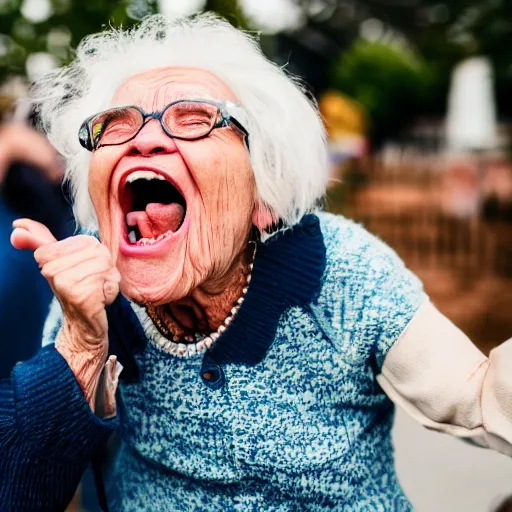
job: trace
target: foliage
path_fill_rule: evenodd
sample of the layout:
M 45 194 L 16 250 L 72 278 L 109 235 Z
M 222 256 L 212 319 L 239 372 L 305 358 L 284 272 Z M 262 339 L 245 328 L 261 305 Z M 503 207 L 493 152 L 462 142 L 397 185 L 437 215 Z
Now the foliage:
M 432 72 L 433 82 L 429 100 L 425 105 L 425 110 L 441 114 L 445 112 L 445 103 L 452 71 L 455 65 L 465 58 L 477 55 L 487 56 L 492 61 L 495 73 L 498 110 L 502 119 L 512 119 L 512 60 L 507 49 L 512 47 L 512 2 L 507 0 L 418 0 L 407 2 L 397 2 L 393 0 L 357 0 L 359 5 L 366 5 L 367 9 L 366 15 L 376 17 L 395 30 L 404 35 L 416 48 L 428 64 Z
M 101 31 L 108 26 L 129 28 L 146 15 L 157 12 L 157 0 L 50 0 L 53 14 L 46 20 L 40 23 L 33 23 L 22 15 L 22 0 L 0 0 L 0 83 L 7 74 L 25 74 L 25 63 L 28 55 L 35 52 L 48 52 L 56 58 L 58 63 L 66 63 L 72 58 L 72 51 L 84 36 Z M 234 25 L 241 28 L 247 28 L 247 23 L 235 0 L 208 0 L 205 9 L 216 12 L 226 18 Z
M 233 25 L 238 28 L 244 29 L 248 29 L 249 25 L 241 9 L 238 4 L 237 0 L 208 0 L 205 6 L 205 10 L 215 12 L 229 21 Z
M 0 45 L 5 48 L 0 50 L 0 80 L 7 74 L 25 74 L 25 62 L 28 55 L 35 52 L 49 52 L 55 56 L 59 62 L 65 62 L 69 60 L 72 54 L 72 50 L 85 35 L 99 31 L 108 25 L 129 27 L 137 21 L 130 17 L 129 3 L 110 0 L 52 0 L 51 4 L 53 13 L 48 19 L 40 23 L 31 22 L 23 16 L 21 10 L 22 0 L 0 0 Z
M 341 53 L 340 57 L 334 63 L 331 74 L 332 85 L 355 99 L 365 107 L 371 120 L 371 129 L 374 140 L 380 141 L 383 137 L 398 133 L 411 119 L 413 115 L 420 112 L 428 96 L 431 74 L 425 63 L 411 52 L 390 44 L 366 42 L 358 39 L 349 50 Z
M 512 61 L 507 50 L 512 46 L 512 0 L 288 0 L 301 7 L 307 23 L 301 29 L 261 38 L 266 54 L 283 64 L 289 63 L 288 69 L 303 76 L 317 94 L 334 86 L 352 95 L 367 107 L 373 122 L 373 132 L 378 137 L 396 134 L 419 114 L 443 115 L 446 110 L 446 101 L 453 67 L 463 59 L 475 55 L 487 55 L 494 64 L 498 107 L 501 118 L 512 119 Z M 23 17 L 23 2 L 44 2 L 48 0 L 0 0 L 0 82 L 9 73 L 24 74 L 26 58 L 33 52 L 50 52 L 59 63 L 67 62 L 72 56 L 73 49 L 84 36 L 101 30 L 108 25 L 129 27 L 146 14 L 157 11 L 157 0 L 50 0 L 53 14 L 40 24 Z M 237 0 L 207 0 L 205 8 L 225 16 L 231 23 L 242 28 L 251 28 Z M 358 40 L 362 24 L 367 19 L 379 20 L 383 27 L 383 34 L 371 43 Z M 408 52 L 386 44 L 394 35 L 407 42 Z

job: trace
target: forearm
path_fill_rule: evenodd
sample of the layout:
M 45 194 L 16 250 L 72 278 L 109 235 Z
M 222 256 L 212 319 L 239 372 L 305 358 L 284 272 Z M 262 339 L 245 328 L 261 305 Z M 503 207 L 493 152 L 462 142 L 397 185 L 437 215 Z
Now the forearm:
M 56 460 L 51 460 L 35 452 L 32 446 L 19 442 L 13 444 L 6 448 L 0 446 L 0 512 L 14 511 L 29 512 L 64 511 L 72 499 L 88 463 L 84 461 L 73 464 Z
M 17 365 L 12 374 L 11 381 L 4 382 L 0 391 L 0 510 L 28 510 L 32 511 L 63 510 L 73 495 L 81 476 L 91 457 L 107 439 L 116 426 L 115 420 L 104 420 L 93 414 L 67 363 L 53 347 L 47 347 L 31 360 Z
M 75 333 L 64 324 L 57 336 L 55 343 L 56 350 L 61 354 L 68 364 L 74 375 L 79 386 L 83 393 L 88 404 L 94 413 L 97 392 L 99 381 L 106 363 L 108 342 L 89 344 L 84 340 L 79 338 L 79 334 Z
M 98 413 L 97 407 L 100 407 L 99 415 L 104 418 L 114 416 L 116 412 L 115 396 L 119 375 L 122 369 L 115 356 L 110 356 L 107 361 L 108 349 L 108 339 L 98 340 L 88 340 L 80 333 L 72 329 L 68 323 L 64 321 L 55 339 L 55 347 L 68 364 L 92 411 Z
M 460 437 L 470 439 L 481 445 L 512 456 L 512 339 L 492 351 L 489 359 L 476 348 L 467 337 L 428 302 L 422 308 L 387 355 L 378 381 L 390 398 L 426 427 Z

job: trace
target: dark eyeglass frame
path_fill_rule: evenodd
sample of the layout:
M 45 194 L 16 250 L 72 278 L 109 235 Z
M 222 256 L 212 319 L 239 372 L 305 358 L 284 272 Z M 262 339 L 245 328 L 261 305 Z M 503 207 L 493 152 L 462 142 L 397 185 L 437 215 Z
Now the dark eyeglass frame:
M 137 136 L 147 123 L 147 119 L 154 119 L 158 120 L 164 133 L 172 138 L 189 141 L 200 140 L 209 136 L 214 129 L 226 127 L 233 124 L 243 135 L 245 144 L 249 150 L 249 132 L 244 126 L 230 111 L 236 110 L 238 117 L 246 117 L 245 111 L 240 106 L 228 101 L 217 101 L 206 99 L 180 99 L 167 104 L 162 110 L 149 113 L 144 112 L 141 108 L 135 105 L 128 105 L 116 107 L 100 112 L 89 117 L 83 122 L 79 130 L 78 136 L 80 144 L 89 151 L 95 151 L 101 147 L 121 145 L 133 140 Z M 163 121 L 163 116 L 168 109 L 179 103 L 200 103 L 212 105 L 218 108 L 220 115 L 219 119 L 211 126 L 207 133 L 196 137 L 186 137 L 174 135 L 168 130 Z M 124 108 L 134 108 L 142 115 L 142 122 L 138 130 L 129 138 L 122 142 L 109 144 L 94 143 L 91 123 L 95 118 L 101 114 L 109 111 Z

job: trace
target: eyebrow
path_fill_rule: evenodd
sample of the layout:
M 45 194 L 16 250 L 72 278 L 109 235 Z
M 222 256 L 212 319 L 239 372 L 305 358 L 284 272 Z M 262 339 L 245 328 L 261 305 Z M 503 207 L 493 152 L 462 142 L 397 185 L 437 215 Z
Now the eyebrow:
M 229 99 L 216 97 L 206 94 L 177 93 L 169 97 L 165 96 L 165 102 L 161 102 L 161 98 L 158 97 L 158 95 L 154 95 L 151 105 L 151 111 L 155 112 L 167 105 L 176 101 L 183 100 L 208 100 L 215 101 L 220 103 L 229 101 L 234 103 L 236 103 Z M 144 102 L 137 99 L 128 103 L 127 101 L 113 103 L 105 109 L 116 108 L 120 108 L 130 106 L 137 106 L 146 112 L 146 108 L 141 104 Z

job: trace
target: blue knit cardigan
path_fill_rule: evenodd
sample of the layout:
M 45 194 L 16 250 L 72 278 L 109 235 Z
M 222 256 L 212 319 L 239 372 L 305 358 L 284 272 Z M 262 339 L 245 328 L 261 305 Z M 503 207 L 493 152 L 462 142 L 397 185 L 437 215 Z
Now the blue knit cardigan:
M 259 243 L 250 287 L 243 306 L 228 329 L 206 353 L 180 358 L 159 348 L 142 328 L 128 301 L 119 298 L 109 310 L 111 352 L 117 354 L 125 368 L 118 397 L 121 443 L 109 496 L 113 511 L 278 510 L 408 511 L 412 509 L 396 478 L 390 432 L 394 407 L 375 381 L 385 357 L 425 298 L 420 282 L 408 272 L 393 251 L 351 221 L 327 214 L 307 215 L 300 224 Z M 113 421 L 104 422 L 91 414 L 66 364 L 50 345 L 31 362 L 18 365 L 0 397 L 0 501 L 17 510 L 59 510 L 68 499 L 87 460 L 113 428 Z M 50 323 L 50 341 L 58 329 L 59 321 Z

